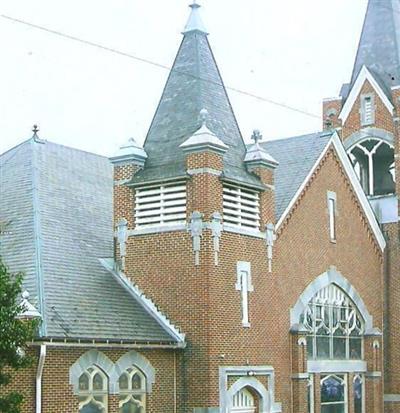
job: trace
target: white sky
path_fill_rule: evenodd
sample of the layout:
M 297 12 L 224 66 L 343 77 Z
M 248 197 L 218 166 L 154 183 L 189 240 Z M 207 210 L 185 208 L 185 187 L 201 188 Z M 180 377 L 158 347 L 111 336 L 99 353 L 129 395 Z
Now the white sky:
M 0 17 L 0 43 L 1 47 L 0 74 L 0 153 L 30 137 L 32 124 L 39 123 L 40 137 L 54 142 L 109 156 L 122 143 L 132 136 L 139 142 L 143 142 L 168 74 L 165 70 L 13 22 Z M 341 84 L 349 81 L 366 8 L 367 0 L 202 0 L 202 16 L 210 34 L 209 39 L 226 85 L 320 115 L 322 98 L 338 95 Z M 23 20 L 166 65 L 171 66 L 181 40 L 181 33 L 189 14 L 187 0 L 0 0 L 0 14 Z M 247 141 L 253 129 L 260 129 L 265 139 L 289 136 L 315 131 L 321 128 L 320 120 L 280 108 L 256 99 L 228 91 L 244 137 Z

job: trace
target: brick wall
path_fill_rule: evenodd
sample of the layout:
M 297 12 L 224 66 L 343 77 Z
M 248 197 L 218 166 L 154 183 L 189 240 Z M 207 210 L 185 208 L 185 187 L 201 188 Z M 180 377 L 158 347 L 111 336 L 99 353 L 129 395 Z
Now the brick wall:
M 79 406 L 78 396 L 74 395 L 72 387 L 69 383 L 69 372 L 70 368 L 80 356 L 90 348 L 54 348 L 47 347 L 47 353 L 43 372 L 42 385 L 42 413 L 69 413 L 78 412 Z M 174 378 L 175 374 L 174 359 L 174 350 L 143 350 L 138 352 L 147 358 L 156 371 L 155 381 L 151 393 L 146 396 L 146 412 L 153 413 L 161 413 L 159 412 L 174 413 L 175 409 L 174 390 Z M 14 374 L 14 380 L 10 387 L 23 393 L 25 400 L 21 413 L 32 413 L 35 408 L 35 379 L 37 362 L 35 362 L 32 367 Z M 121 356 L 131 350 L 127 349 L 98 349 L 115 363 Z M 108 395 L 108 413 L 118 413 L 118 395 Z M 34 346 L 30 351 L 34 356 L 36 361 L 38 356 L 38 349 Z
M 201 243 L 200 266 L 195 267 L 190 233 L 180 231 L 129 237 L 127 249 L 127 275 L 142 288 L 187 336 L 188 347 L 179 358 L 179 412 L 191 412 L 193 407 L 215 407 L 219 405 L 219 366 L 273 365 L 276 374 L 275 399 L 283 404 L 283 411 L 300 408 L 292 404 L 292 400 L 304 400 L 304 395 L 293 395 L 291 357 L 289 311 L 309 283 L 333 265 L 352 283 L 364 300 L 375 321 L 374 326 L 382 329 L 382 256 L 364 215 L 333 151 L 327 155 L 317 173 L 280 231 L 274 252 L 273 273 L 268 273 L 265 239 L 226 232 L 222 234 L 219 266 L 214 265 L 210 230 L 204 230 Z M 192 177 L 188 184 L 189 209 L 202 211 L 207 221 L 210 213 L 221 210 L 222 186 L 217 176 L 204 174 Z M 240 291 L 235 290 L 237 261 L 247 261 L 251 263 L 254 292 L 249 292 L 249 305 L 250 329 L 242 326 Z M 338 202 L 337 243 L 329 241 L 326 190 L 336 191 Z M 190 159 L 190 165 L 204 166 L 206 160 Z

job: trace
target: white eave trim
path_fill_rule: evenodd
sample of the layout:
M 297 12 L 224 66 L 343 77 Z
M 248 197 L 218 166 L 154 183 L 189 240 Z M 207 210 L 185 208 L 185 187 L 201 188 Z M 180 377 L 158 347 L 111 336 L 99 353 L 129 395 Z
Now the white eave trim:
M 366 66 L 363 66 L 351 91 L 345 103 L 339 116 L 343 123 L 344 124 L 351 112 L 364 84 L 367 79 L 381 100 L 389 111 L 391 115 L 393 115 L 394 107 L 387 96 L 381 88 L 371 73 Z
M 331 138 L 321 153 L 317 160 L 300 186 L 293 197 L 283 213 L 279 219 L 276 225 L 276 230 L 277 232 L 284 221 L 285 221 L 289 213 L 292 209 L 300 195 L 301 195 L 312 176 L 326 154 L 332 142 L 332 138 Z
M 111 273 L 120 285 L 133 297 L 139 302 L 140 302 L 146 311 L 155 318 L 164 329 L 176 339 L 178 343 L 178 347 L 183 348 L 186 346 L 185 339 L 185 334 L 181 333 L 169 320 L 165 315 L 160 312 L 152 301 L 144 295 L 142 291 L 127 278 L 125 274 L 119 271 L 114 268 L 114 260 L 112 259 L 100 258 L 99 261 L 104 268 Z
M 363 209 L 370 226 L 382 251 L 386 248 L 386 242 L 383 235 L 371 206 L 363 190 L 340 139 L 336 131 L 335 132 L 320 155 L 313 167 L 299 188 L 286 209 L 280 218 L 276 226 L 277 230 L 278 230 L 295 204 L 297 200 L 304 190 L 307 184 L 330 147 L 333 146 L 350 182 Z

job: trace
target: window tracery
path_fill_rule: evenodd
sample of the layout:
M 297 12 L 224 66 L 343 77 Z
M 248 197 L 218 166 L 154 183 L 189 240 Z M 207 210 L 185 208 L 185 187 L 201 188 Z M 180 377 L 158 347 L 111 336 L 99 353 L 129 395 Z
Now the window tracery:
M 142 372 L 133 367 L 123 372 L 119 378 L 119 413 L 145 413 L 146 395 L 146 379 Z
M 371 196 L 378 195 L 387 195 L 395 192 L 395 179 L 394 156 L 394 150 L 393 146 L 380 139 L 369 138 L 355 144 L 348 150 L 348 154 L 362 186 L 366 194 Z
M 96 366 L 91 366 L 79 377 L 78 386 L 79 413 L 107 413 L 108 393 L 108 379 L 104 372 Z
M 312 298 L 301 317 L 301 321 L 309 332 L 307 339 L 308 358 L 315 360 L 319 359 L 326 360 L 332 360 L 337 359 L 344 360 L 348 359 L 359 360 L 363 358 L 363 345 L 364 321 L 355 306 L 344 292 L 333 283 L 321 290 Z

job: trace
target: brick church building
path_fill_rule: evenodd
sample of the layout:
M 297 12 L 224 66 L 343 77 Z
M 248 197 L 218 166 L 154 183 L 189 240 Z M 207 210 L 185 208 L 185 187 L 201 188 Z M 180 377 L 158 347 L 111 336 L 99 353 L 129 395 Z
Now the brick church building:
M 11 270 L 25 272 L 23 301 L 27 316 L 38 316 L 41 321 L 37 338 L 28 348 L 35 361 L 31 367 L 16 374 L 10 388 L 21 390 L 25 397 L 23 412 L 50 413 L 347 413 L 400 413 L 400 234 L 398 201 L 400 168 L 400 0 L 370 0 L 350 83 L 342 86 L 339 97 L 323 100 L 323 131 L 284 139 L 262 142 L 260 132 L 254 131 L 252 145 L 245 144 L 210 46 L 198 4 L 193 4 L 178 53 L 142 148 L 132 138 L 110 159 L 42 140 L 35 129 L 33 137 L 1 155 L 0 254 Z

